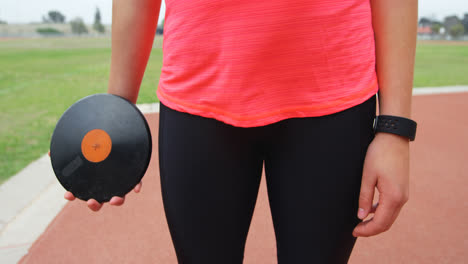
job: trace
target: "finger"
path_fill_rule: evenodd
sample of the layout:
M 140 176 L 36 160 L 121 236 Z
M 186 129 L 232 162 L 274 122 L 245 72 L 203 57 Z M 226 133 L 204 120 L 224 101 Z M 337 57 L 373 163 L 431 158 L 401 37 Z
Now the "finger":
M 102 205 L 102 204 L 98 202 L 94 199 L 89 199 L 87 202 L 88 207 L 93 211 L 99 211 L 101 209 Z
M 142 186 L 142 182 L 140 181 L 141 182 L 137 184 L 134 189 L 135 192 L 138 193 L 141 191 Z
M 386 195 L 382 193 L 379 198 L 379 204 L 376 208 L 375 213 L 373 218 L 367 221 L 362 222 L 357 225 L 353 232 L 353 236 L 359 236 L 366 237 L 371 236 L 387 231 L 391 226 L 395 220 L 403 204 L 398 200 L 400 199 L 395 196 Z
M 48 152 L 48 156 L 50 157 L 50 149 Z
M 110 204 L 115 206 L 119 206 L 123 204 L 125 200 L 125 197 L 119 197 L 116 196 L 112 197 L 109 203 Z
M 357 214 L 359 219 L 365 219 L 371 211 L 372 207 L 373 197 L 374 199 L 375 188 L 377 181 L 377 177 L 376 173 L 371 171 L 371 169 L 367 166 L 365 161 L 362 179 L 361 184 L 359 200 L 359 208 Z
M 71 192 L 67 191 L 66 193 L 65 191 L 64 198 L 70 201 L 76 200 L 75 199 L 75 197 Z

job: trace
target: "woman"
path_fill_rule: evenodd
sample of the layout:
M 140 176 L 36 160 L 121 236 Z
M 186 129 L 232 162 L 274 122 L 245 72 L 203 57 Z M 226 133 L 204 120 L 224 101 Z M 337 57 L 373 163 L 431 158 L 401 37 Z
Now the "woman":
M 346 263 L 357 238 L 376 235 L 389 229 L 409 196 L 409 140 L 403 135 L 372 131 L 378 91 L 379 114 L 410 119 L 411 99 L 417 20 L 417 0 L 371 1 L 366 0 L 222 1 L 165 0 L 167 5 L 163 51 L 163 66 L 157 94 L 161 102 L 159 145 L 161 184 L 165 212 L 179 263 L 242 263 L 245 243 L 264 164 L 270 204 L 276 236 L 278 263 Z M 112 58 L 108 92 L 122 96 L 136 104 L 140 84 L 151 49 L 161 2 L 157 0 L 113 1 Z M 92 199 L 87 204 L 95 212 L 103 206 Z M 109 204 L 122 205 L 124 197 L 114 197 Z M 379 202 L 372 206 L 375 186 L 379 191 Z M 64 195 L 69 200 L 75 199 L 70 192 Z M 373 219 L 361 221 L 373 212 Z M 140 191 L 141 184 L 134 189 Z

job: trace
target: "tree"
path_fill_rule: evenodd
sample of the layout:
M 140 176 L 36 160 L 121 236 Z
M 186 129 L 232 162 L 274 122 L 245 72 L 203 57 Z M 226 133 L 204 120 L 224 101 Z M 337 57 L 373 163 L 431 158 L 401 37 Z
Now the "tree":
M 442 27 L 442 24 L 439 22 L 435 23 L 433 23 L 431 27 L 432 32 L 435 34 L 439 34 Z
M 66 17 L 58 11 L 54 10 L 48 12 L 48 16 L 43 16 L 42 19 L 44 23 L 65 23 Z
M 464 27 L 464 32 L 467 33 L 468 33 L 468 13 L 466 13 L 465 12 L 464 17 L 462 21 L 462 23 Z
M 432 23 L 431 19 L 424 17 L 422 17 L 419 21 L 419 25 L 423 27 L 430 26 L 432 25 Z
M 462 24 L 460 23 L 453 26 L 449 29 L 449 33 L 452 37 L 457 38 L 463 35 L 464 33 L 464 28 Z
M 70 20 L 71 29 L 73 34 L 77 34 L 82 35 L 80 34 L 88 33 L 88 30 L 85 25 L 82 19 L 80 18 L 76 18 L 71 21 Z
M 93 27 L 97 32 L 102 33 L 106 32 L 105 31 L 105 28 L 101 22 L 101 16 L 99 8 L 96 8 L 94 24 L 93 23 Z
M 447 30 L 450 31 L 453 26 L 460 24 L 460 22 L 461 22 L 457 16 L 446 16 L 444 20 L 444 25 Z
M 0 19 L 0 24 L 9 24 L 5 21 Z

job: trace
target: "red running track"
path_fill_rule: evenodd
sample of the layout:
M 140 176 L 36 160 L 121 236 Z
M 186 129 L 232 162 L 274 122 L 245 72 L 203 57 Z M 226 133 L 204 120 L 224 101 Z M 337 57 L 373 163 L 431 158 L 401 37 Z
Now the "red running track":
M 410 199 L 389 231 L 374 237 L 358 239 L 349 263 L 468 263 L 468 257 L 468 159 L 468 93 L 418 96 L 413 98 L 413 117 L 418 123 L 418 134 L 415 141 L 411 143 Z M 72 202 L 67 204 L 51 223 L 40 238 L 31 247 L 28 254 L 21 259 L 20 263 L 92 263 L 177 263 L 164 214 L 161 198 L 159 181 L 158 152 L 154 151 L 141 194 L 128 194 L 125 205 L 119 208 L 106 206 L 98 213 L 91 212 L 83 202 Z M 265 178 L 262 178 L 261 187 L 246 246 L 244 264 L 267 264 L 276 263 L 274 234 L 267 196 Z M 154 141 L 152 149 L 157 150 L 158 114 L 151 114 L 146 116 L 151 126 Z

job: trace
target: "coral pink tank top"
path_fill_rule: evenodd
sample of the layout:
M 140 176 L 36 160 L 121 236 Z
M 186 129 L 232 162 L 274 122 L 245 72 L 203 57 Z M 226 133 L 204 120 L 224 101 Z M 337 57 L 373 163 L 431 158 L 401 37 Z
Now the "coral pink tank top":
M 249 127 L 266 125 L 288 118 L 321 116 L 341 111 L 364 102 L 379 90 L 375 69 L 375 48 L 369 0 L 166 0 L 166 9 L 163 44 L 163 65 L 156 95 L 162 103 L 173 109 L 192 114 L 216 119 L 234 126 Z

